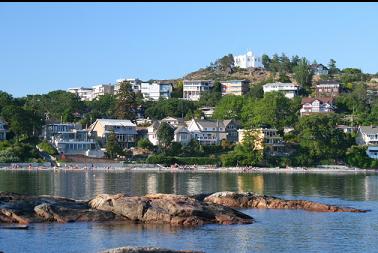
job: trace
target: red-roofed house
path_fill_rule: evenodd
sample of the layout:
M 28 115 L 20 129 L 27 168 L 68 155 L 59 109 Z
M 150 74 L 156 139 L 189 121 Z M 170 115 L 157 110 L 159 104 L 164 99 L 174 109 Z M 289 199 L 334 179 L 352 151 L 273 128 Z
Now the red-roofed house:
M 334 111 L 333 98 L 331 97 L 325 97 L 311 98 L 307 97 L 309 98 L 303 98 L 302 101 L 302 107 L 300 110 L 300 115 L 302 116 L 309 115 L 313 113 L 327 113 L 332 112 Z

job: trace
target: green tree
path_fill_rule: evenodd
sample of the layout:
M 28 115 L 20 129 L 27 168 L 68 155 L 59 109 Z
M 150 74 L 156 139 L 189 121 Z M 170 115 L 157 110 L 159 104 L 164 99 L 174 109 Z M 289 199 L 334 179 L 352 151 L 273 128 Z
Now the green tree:
M 298 108 L 298 100 L 291 100 L 285 97 L 283 93 L 277 92 L 269 92 L 264 95 L 264 98 L 256 100 L 252 98 L 247 100 L 242 109 L 241 117 L 243 125 L 248 128 L 259 127 L 266 125 L 280 129 L 281 129 L 285 126 L 291 125 L 295 123 L 297 119 L 296 111 Z
M 148 138 L 142 138 L 140 139 L 139 139 L 137 143 L 137 147 L 149 150 L 153 151 L 152 150 L 154 149 L 154 145 L 150 142 Z
M 201 106 L 212 106 L 212 107 L 216 105 L 222 97 L 222 90 L 221 83 L 216 81 L 212 90 L 203 92 L 198 102 L 198 105 Z
M 229 95 L 225 95 L 227 96 L 223 96 L 215 108 L 213 116 L 214 119 L 233 119 L 237 120 L 241 118 L 241 110 L 243 106 L 243 102 L 244 100 L 243 96 Z
M 337 159 L 341 160 L 344 159 L 346 149 L 351 145 L 352 141 L 340 130 L 336 128 L 337 120 L 334 114 L 316 114 L 302 117 L 301 117 L 295 128 L 297 132 L 297 137 L 299 144 L 303 151 L 301 155 L 305 155 L 317 163 L 323 160 L 332 160 Z
M 126 81 L 124 81 L 120 84 L 120 88 L 119 91 L 117 95 L 117 101 L 115 110 L 115 114 L 118 119 L 126 119 L 130 120 L 135 123 L 136 121 L 137 114 L 137 110 L 138 106 L 136 100 L 136 96 L 132 89 L 130 82 Z
M 368 147 L 364 146 L 356 146 L 354 145 L 349 148 L 348 149 L 346 153 L 346 161 L 348 165 L 357 167 L 362 168 L 378 168 L 378 160 L 375 160 L 368 157 L 366 152 Z
M 302 85 L 305 89 L 309 91 L 311 86 L 311 82 L 313 74 L 308 62 L 306 58 L 302 58 L 298 63 L 298 64 L 294 69 L 294 77 L 297 82 L 298 83 Z
M 271 59 L 270 59 L 268 55 L 264 54 L 262 56 L 262 63 L 264 67 L 266 70 L 270 70 Z
M 181 80 L 179 80 L 173 88 L 171 95 L 172 98 L 182 98 L 183 96 L 183 81 Z
M 257 132 L 248 132 L 247 130 L 244 134 L 243 142 L 235 146 L 234 150 L 228 153 L 221 156 L 222 166 L 238 166 L 240 165 L 245 166 L 252 166 L 257 164 L 263 160 L 263 150 L 257 147 L 256 142 L 260 141 Z
M 122 154 L 122 149 L 119 144 L 117 140 L 116 135 L 114 132 L 111 132 L 107 137 L 105 148 L 106 148 L 106 152 L 109 158 L 116 158 L 117 156 Z
M 157 137 L 159 144 L 159 145 L 163 150 L 167 150 L 171 145 L 172 141 L 174 137 L 174 130 L 168 123 L 164 122 L 162 122 L 159 127 L 157 131 Z
M 338 71 L 338 70 L 336 66 L 336 61 L 334 59 L 330 59 L 329 63 L 328 64 L 329 74 L 332 75 L 336 74 Z

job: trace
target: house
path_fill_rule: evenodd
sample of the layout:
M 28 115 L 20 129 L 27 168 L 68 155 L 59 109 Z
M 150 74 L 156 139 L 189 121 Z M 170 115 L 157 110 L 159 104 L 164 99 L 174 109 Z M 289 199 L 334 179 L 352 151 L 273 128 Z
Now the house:
M 378 126 L 360 126 L 357 133 L 356 142 L 359 145 L 367 145 L 367 152 L 366 150 L 367 155 L 371 158 L 378 159 Z
M 358 129 L 357 133 L 356 142 L 359 145 L 377 145 L 378 147 L 378 126 L 359 126 Z
M 93 157 L 100 158 L 104 157 L 104 152 L 101 150 L 96 141 L 92 136 L 90 136 L 88 130 L 82 130 L 72 129 L 68 132 L 63 132 L 56 134 L 52 136 L 50 141 L 60 154 L 71 155 L 84 155 L 89 157 Z
M 159 128 L 161 123 L 159 121 L 155 121 L 148 127 L 147 128 L 147 135 L 150 142 L 154 145 L 158 145 L 158 143 L 157 132 Z
M 212 117 L 214 113 L 215 107 L 208 107 L 207 106 L 203 107 L 199 108 L 199 109 L 202 113 L 205 118 L 210 118 Z
M 256 56 L 252 51 L 248 51 L 247 53 L 242 55 L 234 56 L 234 66 L 237 67 L 244 69 L 250 68 L 254 68 L 263 67 L 262 61 L 261 57 Z
M 58 134 L 64 133 L 71 132 L 74 130 L 78 130 L 82 129 L 82 125 L 77 123 L 50 123 L 52 124 L 47 124 L 42 127 L 42 133 L 41 137 L 46 140 L 49 140 L 54 136 Z
M 233 120 L 223 120 L 223 124 L 224 124 L 227 135 L 227 140 L 232 143 L 234 143 L 238 142 L 238 129 L 240 129 L 240 122 Z
M 163 119 L 160 121 L 154 121 L 147 129 L 147 135 L 150 142 L 154 145 L 158 145 L 159 141 L 157 136 L 157 132 L 160 126 L 163 122 L 168 123 L 171 128 L 174 129 L 174 140 L 172 141 L 179 142 L 184 145 L 188 144 L 189 143 L 191 139 L 191 135 L 186 126 L 183 120 L 171 117 L 166 117 L 168 118 Z
M 302 107 L 300 110 L 300 115 L 302 116 L 309 115 L 313 113 L 327 113 L 332 112 L 334 111 L 333 98 L 331 97 L 326 97 L 312 98 L 308 97 L 302 99 Z
M 177 127 L 174 132 L 174 141 L 177 142 L 181 143 L 182 145 L 186 145 L 191 141 L 192 137 L 190 132 L 186 126 L 182 125 L 181 125 Z
M 146 82 L 142 82 L 140 88 L 141 86 L 140 90 L 145 100 L 153 100 L 157 101 L 161 98 L 163 98 L 167 99 L 171 97 L 172 89 L 172 85 L 171 83 L 161 82 L 154 82 L 150 83 Z
M 340 86 L 339 82 L 330 80 L 331 81 L 319 81 L 321 82 L 317 85 L 316 86 L 316 96 L 319 97 L 335 97 L 339 95 L 340 91 Z
M 366 153 L 367 153 L 368 157 L 372 158 L 373 159 L 378 159 L 378 146 L 368 146 Z
M 106 95 L 113 95 L 114 93 L 114 86 L 110 84 L 100 84 L 102 85 L 97 85 L 92 87 L 93 91 L 93 93 L 92 100 L 98 98 L 99 96 Z
M 116 84 L 114 86 L 114 93 L 115 95 L 118 94 L 120 87 L 122 82 L 129 82 L 131 85 L 131 87 L 135 94 L 136 93 L 141 92 L 141 85 L 142 81 L 137 78 L 129 78 L 127 79 L 120 79 L 116 80 Z
M 329 69 L 322 64 L 313 64 L 309 66 L 311 67 L 310 68 L 314 74 L 315 75 L 328 75 L 329 71 Z
M 345 133 L 353 133 L 357 131 L 357 127 L 353 126 L 341 125 L 337 125 L 336 128 L 339 129 Z
M 183 125 L 185 123 L 183 119 L 179 118 L 171 117 L 166 117 L 161 120 L 161 122 L 165 122 L 176 128 L 177 127 L 180 125 Z
M 238 132 L 238 142 L 241 143 L 244 141 L 245 133 L 249 132 L 253 134 L 255 138 L 254 143 L 255 141 L 254 146 L 255 150 L 264 150 L 264 147 L 268 154 L 273 156 L 278 155 L 284 155 L 285 153 L 285 144 L 282 137 L 279 135 L 277 129 L 271 128 L 256 128 L 248 130 L 244 129 L 239 129 Z
M 225 126 L 223 121 L 221 120 L 199 120 L 193 119 L 187 124 L 187 128 L 188 130 L 191 134 L 191 138 L 197 140 L 200 144 L 205 145 L 209 145 L 220 144 L 221 140 L 226 139 L 227 139 L 227 134 Z
M 276 91 L 284 93 L 285 97 L 290 98 L 288 99 L 294 98 L 294 96 L 298 95 L 299 86 L 292 83 L 288 83 L 276 82 L 274 83 L 268 83 L 264 85 L 263 86 L 264 94 L 269 92 Z
M 231 80 L 229 81 L 221 81 L 222 92 L 222 96 L 227 95 L 240 95 L 238 96 L 245 95 L 249 90 L 249 81 L 245 80 Z
M 73 155 L 84 155 L 90 157 L 103 157 L 104 153 L 100 149 L 94 137 L 90 135 L 87 130 L 83 130 L 81 124 L 71 123 L 52 123 L 43 126 L 42 131 L 42 137 L 53 145 L 57 149 L 60 154 Z
M 0 119 L 0 141 L 6 140 L 6 135 L 8 131 L 7 125 L 6 121 L 1 118 Z
M 200 144 L 205 145 L 209 145 L 220 144 L 221 140 L 227 140 L 230 142 L 237 142 L 238 138 L 238 134 L 237 130 L 241 124 L 233 120 L 199 120 L 193 119 L 189 121 L 185 122 L 179 119 L 168 117 L 160 121 L 154 121 L 152 125 L 147 128 L 148 132 L 148 138 L 153 145 L 158 145 L 157 132 L 162 122 L 168 123 L 174 130 L 174 141 L 179 142 L 184 145 L 188 144 L 192 139 L 197 140 Z
M 83 101 L 92 101 L 94 96 L 94 89 L 92 88 L 87 88 L 82 87 L 78 88 L 70 88 L 66 91 L 72 93 L 76 95 Z
M 89 128 L 90 134 L 96 134 L 97 138 L 99 138 L 100 143 L 104 146 L 110 133 L 114 133 L 119 144 L 123 148 L 129 148 L 135 146 L 136 137 L 137 133 L 136 129 L 136 125 L 129 120 L 109 119 L 97 119 Z
M 202 93 L 210 90 L 213 86 L 213 81 L 209 80 L 184 80 L 183 83 L 183 98 L 187 100 L 198 101 L 200 98 Z

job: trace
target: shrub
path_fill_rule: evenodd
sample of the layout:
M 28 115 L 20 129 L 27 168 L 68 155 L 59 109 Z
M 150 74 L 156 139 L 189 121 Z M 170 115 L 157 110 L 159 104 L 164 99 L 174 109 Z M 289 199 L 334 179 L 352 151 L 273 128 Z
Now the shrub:
M 58 151 L 49 143 L 45 140 L 38 144 L 38 146 L 41 150 L 42 148 L 42 150 L 50 155 L 57 155 L 58 153 Z
M 8 148 L 8 149 L 0 151 L 0 163 L 7 163 L 20 162 L 20 158 L 18 157 Z
M 137 147 L 149 150 L 153 150 L 154 146 L 149 140 L 150 139 L 144 138 L 140 139 L 137 143 Z

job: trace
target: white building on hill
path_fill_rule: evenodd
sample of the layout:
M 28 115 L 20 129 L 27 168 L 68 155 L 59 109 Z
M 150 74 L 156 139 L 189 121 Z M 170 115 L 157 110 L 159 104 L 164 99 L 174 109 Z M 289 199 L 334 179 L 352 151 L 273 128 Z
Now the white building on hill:
M 298 93 L 299 86 L 296 85 L 292 83 L 286 83 L 276 82 L 274 83 L 268 83 L 264 85 L 263 86 L 264 94 L 270 92 L 276 91 L 281 92 L 283 92 L 286 97 L 290 99 L 297 95 Z
M 242 55 L 234 56 L 234 65 L 237 67 L 245 69 L 248 68 L 252 68 L 263 67 L 261 57 L 256 56 L 252 51 L 248 51 L 246 54 Z

